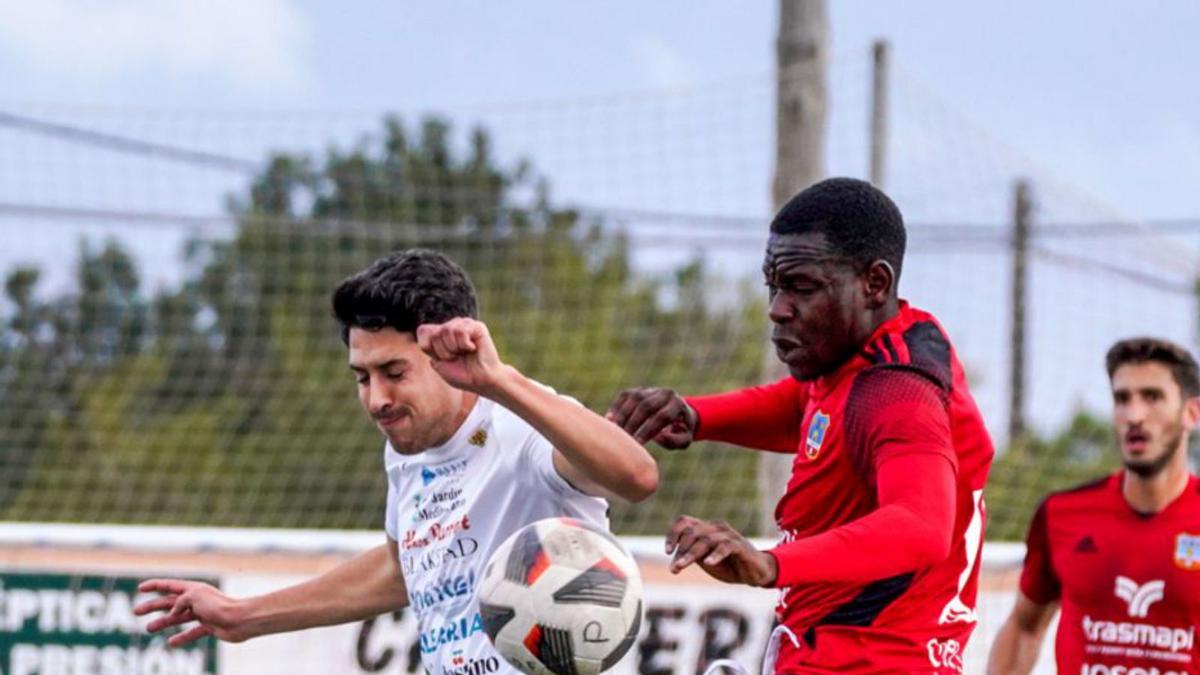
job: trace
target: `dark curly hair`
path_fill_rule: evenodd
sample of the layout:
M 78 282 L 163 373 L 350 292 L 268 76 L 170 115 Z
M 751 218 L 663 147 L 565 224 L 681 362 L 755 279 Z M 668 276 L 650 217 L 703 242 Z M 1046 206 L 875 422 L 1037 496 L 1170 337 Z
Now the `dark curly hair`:
M 1189 398 L 1200 396 L 1200 370 L 1195 359 L 1186 348 L 1165 339 L 1149 337 L 1136 337 L 1119 341 L 1110 348 L 1106 356 L 1106 367 L 1110 380 L 1119 367 L 1128 364 L 1138 364 L 1150 362 L 1160 363 L 1170 370 L 1184 397 Z
M 798 193 L 782 207 L 771 222 L 770 231 L 777 234 L 823 233 L 833 250 L 861 271 L 878 259 L 890 263 L 899 281 L 906 244 L 906 231 L 901 212 L 894 202 L 882 191 L 865 181 L 841 177 L 823 180 Z
M 332 295 L 333 313 L 341 325 L 342 341 L 348 344 L 350 329 L 355 327 L 371 330 L 391 327 L 398 331 L 414 333 L 420 324 L 441 323 L 457 317 L 478 318 L 478 303 L 475 290 L 467 274 L 459 265 L 443 254 L 426 249 L 409 249 L 396 252 L 378 260 L 368 267 L 341 282 Z

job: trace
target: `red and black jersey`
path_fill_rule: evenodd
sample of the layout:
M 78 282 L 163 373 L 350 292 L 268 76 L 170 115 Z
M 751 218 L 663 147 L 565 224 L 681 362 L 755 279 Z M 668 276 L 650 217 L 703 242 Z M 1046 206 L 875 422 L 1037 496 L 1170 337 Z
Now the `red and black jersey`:
M 1192 475 L 1183 494 L 1157 514 L 1142 514 L 1133 510 L 1122 494 L 1123 471 L 1095 482 L 1048 496 L 1036 512 L 1027 539 L 1027 552 L 1020 585 L 1023 594 L 1036 603 L 1062 602 L 1056 641 L 1056 660 L 1059 673 L 1200 673 L 1200 656 L 1195 635 L 1200 623 L 1200 482 Z
M 699 417 L 697 437 L 795 455 L 790 481 L 775 513 L 784 540 L 772 552 L 779 562 L 780 621 L 799 637 L 798 646 L 783 641 L 776 664 L 777 672 L 962 672 L 962 651 L 976 623 L 975 604 L 984 515 L 982 492 L 993 457 L 993 447 L 951 344 L 935 318 L 902 302 L 898 314 L 880 326 L 858 354 L 832 374 L 806 383 L 789 377 L 776 383 L 719 395 L 689 398 Z M 907 553 L 910 532 L 899 531 L 894 523 L 927 521 L 936 525 L 944 550 L 948 538 L 949 555 L 920 566 Z M 917 499 L 894 510 L 885 495 L 884 474 Z M 941 491 L 945 501 L 920 501 Z M 931 516 L 913 521 L 914 512 Z

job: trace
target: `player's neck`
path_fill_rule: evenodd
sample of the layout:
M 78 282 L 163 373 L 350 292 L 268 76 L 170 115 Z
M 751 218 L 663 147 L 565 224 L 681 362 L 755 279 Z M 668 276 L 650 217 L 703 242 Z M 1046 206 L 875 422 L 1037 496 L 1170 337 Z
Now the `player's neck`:
M 446 422 L 438 437 L 431 442 L 429 447 L 439 447 L 449 442 L 468 419 L 479 397 L 476 393 L 463 391 L 459 407 L 452 418 Z
M 853 351 L 855 352 L 869 342 L 882 325 L 896 317 L 900 307 L 898 298 L 894 296 L 888 299 L 878 307 L 870 311 L 865 320 L 860 322 L 855 341 L 860 346 Z M 853 352 L 846 357 L 853 356 Z
M 899 314 L 900 306 L 898 296 L 892 296 L 887 300 L 876 310 L 874 318 L 876 328 L 886 322 L 889 321 Z
M 1124 471 L 1123 484 L 1123 495 L 1130 507 L 1139 513 L 1151 514 L 1160 512 L 1181 495 L 1188 485 L 1189 476 L 1185 461 L 1172 461 L 1155 475 L 1145 477 L 1128 470 Z

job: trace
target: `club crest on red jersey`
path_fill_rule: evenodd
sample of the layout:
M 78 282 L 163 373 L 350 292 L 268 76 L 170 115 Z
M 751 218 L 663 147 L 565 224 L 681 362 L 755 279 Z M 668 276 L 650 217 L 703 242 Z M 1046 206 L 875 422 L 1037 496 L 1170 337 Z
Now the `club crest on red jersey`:
M 805 455 L 810 460 L 816 459 L 822 447 L 828 428 L 830 421 L 830 416 L 818 410 L 813 416 L 810 422 L 806 438 L 805 449 Z
M 1176 538 L 1174 561 L 1178 568 L 1188 571 L 1200 571 L 1200 534 L 1179 533 Z

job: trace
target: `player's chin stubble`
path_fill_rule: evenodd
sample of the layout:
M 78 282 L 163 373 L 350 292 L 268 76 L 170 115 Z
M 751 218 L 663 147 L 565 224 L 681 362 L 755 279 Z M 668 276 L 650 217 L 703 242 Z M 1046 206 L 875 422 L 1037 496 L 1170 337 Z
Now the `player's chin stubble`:
M 1124 460 L 1124 466 L 1128 470 L 1142 478 L 1151 478 L 1161 473 L 1181 450 L 1183 437 L 1182 424 L 1169 431 L 1163 452 L 1158 457 L 1148 460 Z

